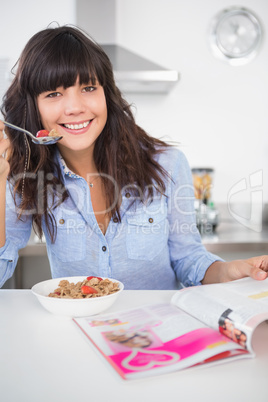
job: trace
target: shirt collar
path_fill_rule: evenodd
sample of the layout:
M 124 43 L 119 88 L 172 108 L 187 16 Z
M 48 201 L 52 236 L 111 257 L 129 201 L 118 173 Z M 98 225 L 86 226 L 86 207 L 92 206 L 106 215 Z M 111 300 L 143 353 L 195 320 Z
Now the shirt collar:
M 68 167 L 64 159 L 60 153 L 59 151 L 58 156 L 58 157 L 60 164 L 60 165 L 64 174 L 65 175 L 72 178 L 80 178 L 80 176 L 71 171 Z

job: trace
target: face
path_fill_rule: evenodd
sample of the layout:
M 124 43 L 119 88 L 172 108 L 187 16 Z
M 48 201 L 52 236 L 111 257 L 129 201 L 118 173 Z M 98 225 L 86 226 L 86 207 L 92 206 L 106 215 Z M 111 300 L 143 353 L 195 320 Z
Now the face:
M 58 146 L 64 154 L 76 151 L 85 151 L 89 150 L 93 151 L 94 145 L 96 140 L 103 130 L 107 120 L 107 106 L 103 87 L 96 82 L 96 84 L 80 85 L 78 78 L 74 86 L 66 88 L 60 87 L 55 90 L 42 93 L 37 97 L 37 103 L 44 129 L 49 130 L 55 129 L 63 138 L 58 142 Z

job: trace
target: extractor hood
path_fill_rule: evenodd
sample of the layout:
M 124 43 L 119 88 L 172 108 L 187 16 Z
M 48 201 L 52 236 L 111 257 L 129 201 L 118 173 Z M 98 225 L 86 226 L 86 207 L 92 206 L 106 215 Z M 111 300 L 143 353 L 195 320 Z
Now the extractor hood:
M 166 93 L 176 84 L 179 79 L 179 72 L 164 68 L 119 45 L 117 39 L 117 27 L 120 22 L 118 20 L 118 10 L 120 7 L 118 0 L 76 0 L 76 11 L 77 25 L 89 33 L 92 38 L 102 46 L 110 59 L 113 66 L 116 82 L 119 89 L 124 93 Z
M 154 63 L 123 47 L 115 44 L 103 44 L 102 47 L 110 59 L 113 66 L 116 81 L 118 86 L 123 93 L 167 93 L 179 79 L 179 73 L 176 71 L 166 69 L 159 65 Z

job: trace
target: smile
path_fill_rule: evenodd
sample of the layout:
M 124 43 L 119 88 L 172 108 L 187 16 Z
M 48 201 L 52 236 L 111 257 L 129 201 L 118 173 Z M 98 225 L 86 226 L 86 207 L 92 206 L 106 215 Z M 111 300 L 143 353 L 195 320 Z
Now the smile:
M 83 123 L 77 124 L 63 124 L 63 126 L 67 128 L 67 129 L 76 130 L 80 129 L 85 128 L 89 125 L 92 120 L 90 120 L 88 121 Z

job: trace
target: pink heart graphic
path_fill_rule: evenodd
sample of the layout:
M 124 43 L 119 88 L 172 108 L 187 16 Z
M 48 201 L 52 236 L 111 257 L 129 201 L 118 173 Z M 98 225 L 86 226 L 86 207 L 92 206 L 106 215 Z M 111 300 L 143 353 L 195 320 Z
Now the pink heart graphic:
M 136 371 L 148 369 L 156 365 L 163 366 L 173 364 L 179 360 L 180 360 L 180 355 L 174 352 L 164 351 L 148 350 L 146 351 L 142 349 L 136 348 L 132 350 L 131 354 L 121 361 L 121 365 L 125 368 L 131 370 L 136 370 Z

